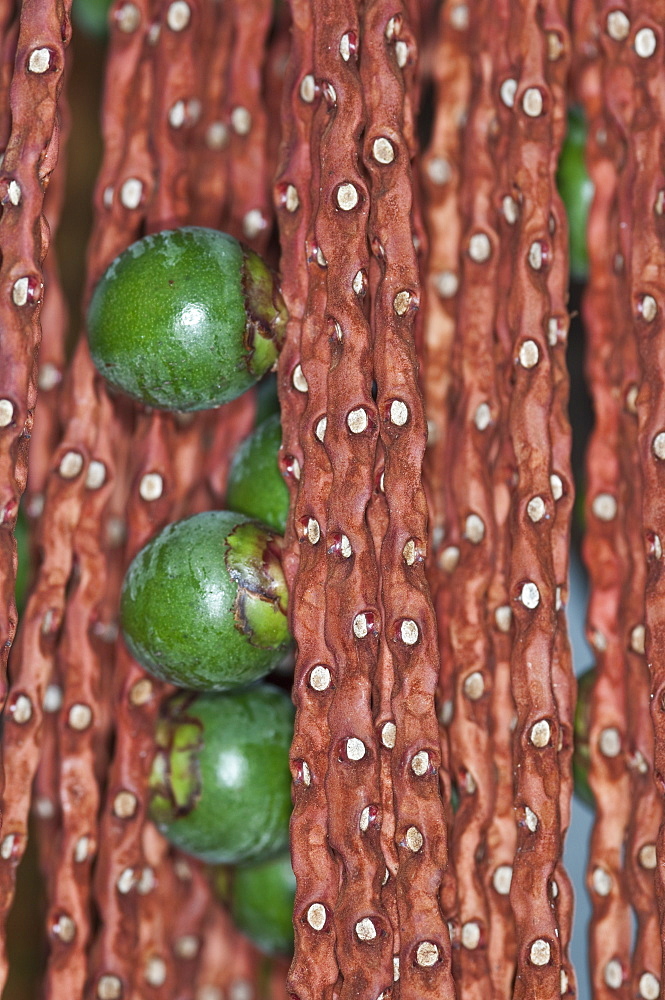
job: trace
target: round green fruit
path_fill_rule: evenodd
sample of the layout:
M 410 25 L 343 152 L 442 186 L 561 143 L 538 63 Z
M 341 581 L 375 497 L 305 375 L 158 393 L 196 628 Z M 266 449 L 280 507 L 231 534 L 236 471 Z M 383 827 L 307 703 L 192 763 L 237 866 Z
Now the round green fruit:
M 196 690 L 222 691 L 253 682 L 266 674 L 281 661 L 290 640 L 287 617 L 287 589 L 281 565 L 279 541 L 270 530 L 240 514 L 223 511 L 205 512 L 167 526 L 137 554 L 126 573 L 121 598 L 121 624 L 125 640 L 134 658 L 156 676 L 175 685 Z
M 72 17 L 77 29 L 89 36 L 95 38 L 105 38 L 108 33 L 108 12 L 113 0 L 73 0 L 72 9 Z
M 595 668 L 591 667 L 578 677 L 578 691 L 574 722 L 574 745 L 573 764 L 574 790 L 579 799 L 592 808 L 595 808 L 594 798 L 589 783 L 588 777 L 590 765 L 589 732 L 591 703 L 595 678 Z
M 588 260 L 586 236 L 588 214 L 594 192 L 594 186 L 587 172 L 585 159 L 586 125 L 583 113 L 579 108 L 570 108 L 568 115 L 568 129 L 559 160 L 557 175 L 557 186 L 565 206 L 568 218 L 571 275 L 577 280 L 585 280 L 588 273 Z
M 198 227 L 187 227 L 149 235 L 131 245 L 113 261 L 95 288 L 88 312 L 88 337 L 93 362 L 108 382 L 145 404 L 168 410 L 191 411 L 216 407 L 235 398 L 252 386 L 276 361 L 284 339 L 286 311 L 273 274 L 259 256 L 225 233 Z
M 294 938 L 292 918 L 296 884 L 289 853 L 285 852 L 277 857 L 257 864 L 240 867 L 234 870 L 232 878 L 231 910 L 235 924 L 260 950 L 270 955 L 292 953 Z
M 229 472 L 226 501 L 229 508 L 257 519 L 282 534 L 285 530 L 289 507 L 289 493 L 278 466 L 278 454 L 281 443 L 281 427 L 279 414 L 274 414 L 259 425 L 256 429 L 240 446 L 236 452 Z
M 207 862 L 226 864 L 263 860 L 285 850 L 288 844 L 291 803 L 291 778 L 289 768 L 289 749 L 292 738 L 294 709 L 285 692 L 265 684 L 227 694 L 181 692 L 166 701 L 156 731 L 156 751 L 150 779 L 150 814 L 162 833 L 177 847 Z

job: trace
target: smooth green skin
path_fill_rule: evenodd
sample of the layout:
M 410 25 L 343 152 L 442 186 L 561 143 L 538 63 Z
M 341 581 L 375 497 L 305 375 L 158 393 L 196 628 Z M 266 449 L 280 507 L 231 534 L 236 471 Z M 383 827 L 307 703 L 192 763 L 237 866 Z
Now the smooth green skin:
M 89 36 L 96 38 L 105 38 L 108 33 L 108 13 L 112 0 L 73 0 L 72 9 L 72 15 L 76 28 Z
M 296 884 L 289 853 L 286 852 L 273 859 L 249 866 L 235 868 L 232 885 L 231 910 L 235 924 L 259 949 L 269 955 L 290 954 L 294 946 L 293 913 Z
M 290 641 L 287 617 L 287 591 L 274 535 L 266 528 L 240 514 L 224 511 L 205 512 L 167 526 L 138 553 L 127 570 L 121 597 L 121 623 L 125 640 L 134 658 L 156 676 L 178 686 L 195 690 L 224 691 L 252 682 L 265 675 L 280 662 Z
M 589 736 L 589 728 L 591 700 L 595 681 L 595 668 L 591 667 L 578 677 L 578 692 L 574 722 L 574 745 L 573 764 L 574 790 L 579 799 L 592 808 L 595 808 L 595 803 L 588 779 L 590 763 Z
M 559 160 L 557 175 L 557 186 L 567 212 L 569 228 L 570 265 L 572 277 L 580 281 L 585 280 L 588 274 L 588 257 L 586 239 L 586 229 L 589 210 L 594 192 L 594 186 L 587 172 L 585 158 L 586 125 L 583 113 L 579 108 L 570 108 L 568 115 L 568 129 Z
M 275 363 L 281 346 L 286 315 L 274 277 L 261 258 L 227 234 L 199 227 L 185 227 L 149 235 L 131 245 L 112 262 L 95 289 L 88 312 L 88 336 L 92 358 L 99 371 L 110 383 L 144 404 L 167 410 L 190 411 L 213 408 L 238 397 L 251 386 Z
M 20 507 L 15 528 L 18 562 L 15 589 L 15 598 L 19 615 L 23 611 L 27 597 L 30 555 L 29 546 L 29 529 L 28 520 Z
M 226 501 L 229 508 L 259 520 L 281 534 L 285 531 L 289 508 L 289 493 L 279 468 L 277 459 L 282 437 L 279 413 L 261 423 L 250 436 L 243 441 L 235 453 L 228 477 Z
M 163 834 L 177 847 L 207 862 L 226 864 L 265 860 L 287 849 L 291 808 L 291 777 L 289 767 L 289 749 L 293 734 L 294 708 L 288 696 L 278 688 L 263 684 L 227 694 L 202 694 L 182 693 L 167 700 L 156 732 L 157 752 L 151 773 L 151 814 Z
M 274 373 L 268 373 L 259 383 L 257 387 L 255 426 L 258 426 L 271 415 L 275 413 L 280 414 L 280 407 L 279 403 L 276 377 Z

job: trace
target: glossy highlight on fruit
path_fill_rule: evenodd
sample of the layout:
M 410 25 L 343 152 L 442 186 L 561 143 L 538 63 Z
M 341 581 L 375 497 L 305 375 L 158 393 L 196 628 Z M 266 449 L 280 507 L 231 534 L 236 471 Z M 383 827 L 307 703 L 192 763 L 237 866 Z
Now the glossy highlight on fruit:
M 290 641 L 287 617 L 287 589 L 281 565 L 279 541 L 271 531 L 241 514 L 211 510 L 167 526 L 137 554 L 126 573 L 121 598 L 121 622 L 124 638 L 133 656 L 152 674 L 173 684 L 196 690 L 223 691 L 252 682 L 263 676 L 279 663 Z
M 88 336 L 92 360 L 108 382 L 144 404 L 167 410 L 190 411 L 213 408 L 234 399 L 253 385 L 276 361 L 284 339 L 286 311 L 275 277 L 260 257 L 227 234 L 200 227 L 185 227 L 149 235 L 131 245 L 113 261 L 96 286 L 88 312 Z
M 285 530 L 289 507 L 289 493 L 278 466 L 278 454 L 281 443 L 281 427 L 279 414 L 275 414 L 261 423 L 249 437 L 244 440 L 236 452 L 229 472 L 226 501 L 229 508 L 257 519 L 282 534 Z
M 585 147 L 587 130 L 583 112 L 578 107 L 571 107 L 568 113 L 568 128 L 565 140 L 562 148 L 557 171 L 557 186 L 567 211 L 569 230 L 570 267 L 572 276 L 578 280 L 585 280 L 588 272 L 587 236 L 586 232 L 588 215 L 594 192 L 594 186 L 586 170 Z
M 228 864 L 267 859 L 287 849 L 291 803 L 291 777 L 289 769 L 289 749 L 293 733 L 294 708 L 288 696 L 277 688 L 263 684 L 227 694 L 182 692 L 166 700 L 156 731 L 156 751 L 150 779 L 151 815 L 161 831 L 173 844 L 207 862 Z

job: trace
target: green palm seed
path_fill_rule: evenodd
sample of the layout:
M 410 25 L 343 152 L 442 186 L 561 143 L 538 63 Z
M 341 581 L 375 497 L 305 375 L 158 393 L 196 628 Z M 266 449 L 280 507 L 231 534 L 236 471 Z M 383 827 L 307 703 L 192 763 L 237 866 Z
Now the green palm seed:
M 287 317 L 275 277 L 261 258 L 227 234 L 200 227 L 188 227 L 151 234 L 131 245 L 112 262 L 95 289 L 88 312 L 88 338 L 94 364 L 109 383 L 145 404 L 167 410 L 190 411 L 214 408 L 241 395 L 274 365 L 283 342 Z
M 281 661 L 290 641 L 287 617 L 287 589 L 281 565 L 279 539 L 265 527 L 240 514 L 223 511 L 201 513 L 166 527 L 137 554 L 126 573 L 121 598 L 121 622 L 124 638 L 133 656 L 152 674 L 175 685 L 196 690 L 221 691 L 248 684 L 265 675 Z
M 289 853 L 285 852 L 275 858 L 255 864 L 239 867 L 234 870 L 232 879 L 231 910 L 235 924 L 259 949 L 270 955 L 292 953 L 294 938 L 292 918 L 296 884 Z
M 273 686 L 264 684 L 226 694 L 182 692 L 166 700 L 156 731 L 156 751 L 150 779 L 150 814 L 162 833 L 177 847 L 207 862 L 233 864 L 272 857 L 287 849 L 291 808 L 291 778 L 289 768 L 289 749 L 293 734 L 294 709 L 288 695 Z
M 278 454 L 281 443 L 281 428 L 279 414 L 274 414 L 261 423 L 255 430 L 240 446 L 236 452 L 229 472 L 226 501 L 229 508 L 261 521 L 281 534 L 285 531 L 289 507 L 289 493 L 278 466 Z

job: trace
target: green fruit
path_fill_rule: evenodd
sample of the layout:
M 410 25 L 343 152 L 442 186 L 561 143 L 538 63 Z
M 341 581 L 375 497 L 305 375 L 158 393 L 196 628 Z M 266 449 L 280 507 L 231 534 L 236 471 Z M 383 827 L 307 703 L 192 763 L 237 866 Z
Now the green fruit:
M 289 493 L 278 466 L 278 453 L 281 443 L 281 428 L 279 414 L 275 414 L 263 422 L 240 446 L 236 452 L 229 472 L 226 501 L 229 508 L 261 521 L 281 534 L 285 531 L 289 507 Z
M 588 259 L 586 237 L 587 219 L 594 192 L 594 186 L 587 172 L 585 159 L 586 125 L 583 113 L 579 108 L 570 108 L 568 115 L 568 129 L 559 160 L 557 175 L 557 186 L 565 206 L 568 218 L 571 274 L 576 280 L 585 280 L 588 273 Z
M 595 808 L 594 798 L 588 780 L 590 761 L 589 736 L 590 714 L 593 689 L 595 682 L 595 668 L 591 667 L 578 678 L 578 691 L 574 722 L 574 745 L 573 764 L 574 790 L 579 799 L 591 807 Z
M 88 312 L 88 334 L 91 354 L 96 367 L 110 383 L 145 404 L 168 410 L 191 411 L 216 407 L 243 394 L 275 363 L 285 334 L 286 311 L 273 274 L 259 256 L 228 235 L 211 229 L 187 227 L 149 235 L 131 245 L 112 262 L 95 289 Z
M 281 661 L 290 640 L 287 617 L 287 589 L 281 565 L 278 540 L 269 530 L 240 514 L 223 511 L 204 512 L 166 527 L 137 554 L 127 571 L 121 597 L 121 622 L 125 640 L 133 656 L 154 675 L 171 683 L 196 690 L 226 690 L 252 682 L 265 675 Z
M 292 918 L 296 884 L 289 853 L 285 852 L 277 857 L 261 863 L 235 869 L 232 884 L 231 911 L 236 925 L 259 949 L 268 954 L 290 954 L 293 949 L 294 938 Z
M 27 597 L 29 575 L 30 549 L 29 542 L 29 525 L 23 510 L 19 508 L 15 529 L 18 561 L 15 588 L 15 598 L 19 614 L 23 611 Z
M 226 864 L 265 859 L 283 851 L 288 844 L 291 803 L 291 778 L 289 768 L 289 749 L 293 733 L 294 709 L 286 693 L 267 684 L 227 694 L 181 692 L 166 701 L 156 731 L 157 750 L 150 778 L 150 813 L 160 830 L 174 845 L 208 862 Z
M 262 378 L 257 387 L 255 426 L 258 426 L 271 415 L 276 413 L 280 414 L 280 408 L 278 396 L 277 381 L 275 374 L 271 373 Z

